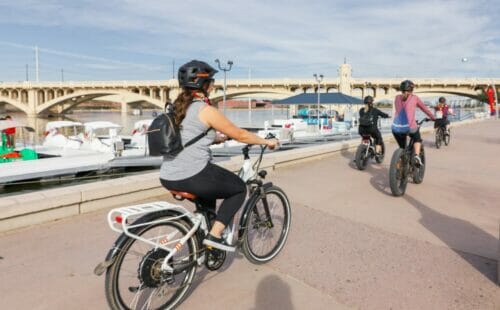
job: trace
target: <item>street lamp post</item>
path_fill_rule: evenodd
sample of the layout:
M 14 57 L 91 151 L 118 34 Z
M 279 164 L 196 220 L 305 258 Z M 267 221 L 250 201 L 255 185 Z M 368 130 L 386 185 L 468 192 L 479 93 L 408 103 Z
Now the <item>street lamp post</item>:
M 317 74 L 313 74 L 314 77 L 318 84 L 317 95 L 318 93 L 317 102 L 318 109 L 317 114 L 318 114 L 317 116 L 319 129 L 321 130 L 320 115 L 320 84 L 322 81 L 324 76 L 321 74 L 318 76 Z
M 221 65 L 219 59 L 216 59 L 215 61 L 218 65 L 219 70 L 222 70 L 224 73 L 224 79 L 223 98 L 223 113 L 226 114 L 226 79 L 227 71 L 228 73 L 231 69 L 233 64 L 233 61 L 229 60 L 227 63 L 228 67 L 224 66 L 225 67 L 221 67 Z

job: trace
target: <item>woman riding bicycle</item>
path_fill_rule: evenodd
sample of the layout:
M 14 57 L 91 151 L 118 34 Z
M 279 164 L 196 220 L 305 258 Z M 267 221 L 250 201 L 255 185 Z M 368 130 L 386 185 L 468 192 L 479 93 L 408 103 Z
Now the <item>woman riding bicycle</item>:
M 160 171 L 160 181 L 166 189 L 183 192 L 188 192 L 196 196 L 204 207 L 215 211 L 216 199 L 223 199 L 210 232 L 202 244 L 226 251 L 234 251 L 235 248 L 227 244 L 221 237 L 222 232 L 242 205 L 246 196 L 246 185 L 237 175 L 211 162 L 212 158 L 210 149 L 210 145 L 224 141 L 228 137 L 247 144 L 256 144 L 267 145 L 271 150 L 277 146 L 278 140 L 274 139 L 266 140 L 236 126 L 215 108 L 210 103 L 208 98 L 214 87 L 214 81 L 213 77 L 218 71 L 206 63 L 201 61 L 193 60 L 180 67 L 178 71 L 178 81 L 182 91 L 174 102 L 173 107 L 175 123 L 181 128 L 181 141 L 188 141 L 207 131 L 205 136 L 194 143 L 186 147 L 174 158 L 165 158 Z
M 366 96 L 364 99 L 365 107 L 360 109 L 359 114 L 359 126 L 358 131 L 361 136 L 366 135 L 370 135 L 374 139 L 375 145 L 376 156 L 380 156 L 382 149 L 383 139 L 381 134 L 378 128 L 378 117 L 387 118 L 389 117 L 389 115 L 372 106 L 374 100 L 372 96 Z
M 449 107 L 446 103 L 446 99 L 444 97 L 440 97 L 437 105 L 434 109 L 436 114 L 436 118 L 434 126 L 435 129 L 442 127 L 446 129 L 445 134 L 449 134 L 450 122 L 448 119 L 448 114 L 454 115 Z
M 394 104 L 395 109 L 393 126 L 393 134 L 400 148 L 406 148 L 406 137 L 408 135 L 414 139 L 414 162 L 419 167 L 423 165 L 420 155 L 421 145 L 422 140 L 420 134 L 415 118 L 416 109 L 417 107 L 428 116 L 431 120 L 435 120 L 433 113 L 428 109 L 418 96 L 413 94 L 414 84 L 411 80 L 406 80 L 401 82 L 400 87 L 402 94 L 396 96 Z M 395 128 L 394 126 L 409 127 L 407 133 L 401 133 L 395 132 Z M 402 119 L 404 119 L 405 124 L 402 125 L 398 123 Z

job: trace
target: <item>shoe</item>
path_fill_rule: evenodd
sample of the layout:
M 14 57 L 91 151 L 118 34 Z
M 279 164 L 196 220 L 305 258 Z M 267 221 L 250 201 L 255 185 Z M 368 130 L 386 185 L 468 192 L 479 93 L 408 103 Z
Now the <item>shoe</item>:
M 210 234 L 208 234 L 206 238 L 203 240 L 203 244 L 207 246 L 208 247 L 212 247 L 221 250 L 230 252 L 234 252 L 235 251 L 235 247 L 228 244 L 227 244 L 225 240 L 221 238 L 218 238 Z
M 414 158 L 414 162 L 415 166 L 419 168 L 423 166 L 424 165 L 419 155 L 415 155 Z

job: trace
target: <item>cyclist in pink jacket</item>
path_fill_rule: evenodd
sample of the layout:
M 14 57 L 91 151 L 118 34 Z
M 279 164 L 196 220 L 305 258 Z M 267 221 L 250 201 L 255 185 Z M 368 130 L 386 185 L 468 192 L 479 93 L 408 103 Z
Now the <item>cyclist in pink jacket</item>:
M 409 134 L 414 140 L 414 152 L 415 156 L 414 161 L 417 166 L 422 166 L 423 164 L 420 156 L 421 144 L 422 140 L 420 134 L 415 118 L 415 113 L 417 107 L 425 113 L 431 120 L 435 120 L 433 113 L 429 110 L 418 96 L 413 94 L 414 84 L 411 80 L 406 80 L 400 83 L 400 89 L 402 94 L 396 96 L 394 104 L 395 108 L 395 112 L 394 115 L 397 116 L 404 109 L 406 113 L 406 117 L 409 125 L 409 133 L 396 133 L 393 129 L 393 134 L 400 148 L 406 148 L 406 138 Z

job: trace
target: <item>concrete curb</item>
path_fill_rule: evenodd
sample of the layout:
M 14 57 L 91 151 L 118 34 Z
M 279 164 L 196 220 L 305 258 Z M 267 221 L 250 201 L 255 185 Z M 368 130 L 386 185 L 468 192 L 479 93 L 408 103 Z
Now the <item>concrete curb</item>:
M 158 181 L 160 172 L 155 172 L 92 183 L 65 187 L 58 189 L 52 189 L 31 193 L 12 196 L 0 199 L 0 233 L 32 225 L 107 208 L 124 205 L 166 194 L 165 190 Z M 358 139 L 353 141 L 337 142 L 274 153 L 267 154 L 262 163 L 260 168 L 273 169 L 288 165 L 301 163 L 330 156 L 338 152 L 356 148 L 359 144 Z M 239 170 L 242 164 L 242 159 L 241 155 L 232 157 L 226 161 L 219 163 L 220 166 L 235 172 Z M 453 124 L 459 126 L 475 123 L 483 120 L 468 120 Z M 389 142 L 394 140 L 391 134 L 385 134 L 384 139 Z M 433 132 L 433 128 L 423 128 L 420 132 L 425 133 Z

